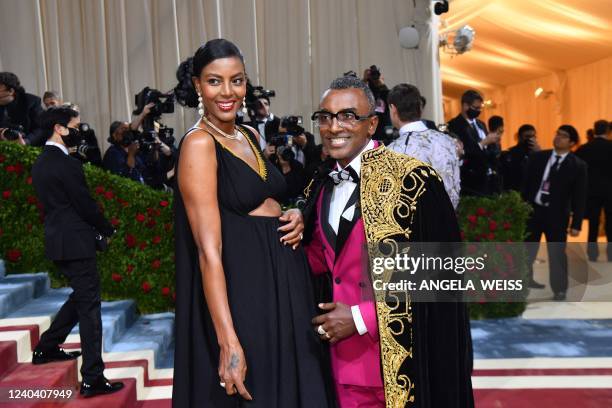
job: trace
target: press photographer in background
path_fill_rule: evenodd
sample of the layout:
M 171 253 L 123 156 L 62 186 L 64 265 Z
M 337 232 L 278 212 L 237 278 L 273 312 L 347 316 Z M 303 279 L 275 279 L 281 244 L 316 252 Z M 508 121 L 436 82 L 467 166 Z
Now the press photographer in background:
M 387 100 L 389 92 L 389 88 L 385 85 L 383 77 L 380 70 L 376 65 L 373 65 L 364 71 L 363 81 L 367 83 L 373 94 L 375 99 L 375 112 L 378 118 L 378 125 L 376 131 L 373 136 L 373 139 L 381 141 L 385 144 L 388 144 L 393 138 L 393 126 L 391 122 L 389 107 L 388 108 Z
M 244 124 L 252 127 L 258 131 L 261 137 L 259 142 L 262 150 L 270 143 L 271 139 L 279 133 L 279 127 L 282 121 L 270 111 L 270 98 L 275 96 L 275 91 L 266 89 L 261 86 L 252 86 L 249 80 L 247 83 L 247 93 L 245 97 L 245 104 L 250 121 L 243 117 Z
M 33 137 L 38 137 L 42 133 L 39 129 L 38 124 L 38 116 L 43 112 L 40 97 L 25 92 L 25 90 L 21 85 L 18 77 L 14 74 L 10 72 L 0 72 L 0 140 L 15 141 L 22 144 L 29 144 L 29 140 Z
M 43 95 L 42 101 L 45 108 L 46 109 L 48 109 L 52 107 L 56 107 L 62 105 L 62 102 L 59 96 L 59 93 L 55 91 L 46 91 Z
M 94 130 L 88 123 L 80 122 L 78 126 L 79 133 L 78 136 L 79 139 L 76 145 L 69 148 L 69 154 L 83 163 L 90 163 L 98 167 L 102 167 L 102 159 L 96 135 Z M 70 108 L 80 113 L 80 109 L 78 105 L 67 102 L 62 105 Z M 48 109 L 56 107 L 52 102 Z

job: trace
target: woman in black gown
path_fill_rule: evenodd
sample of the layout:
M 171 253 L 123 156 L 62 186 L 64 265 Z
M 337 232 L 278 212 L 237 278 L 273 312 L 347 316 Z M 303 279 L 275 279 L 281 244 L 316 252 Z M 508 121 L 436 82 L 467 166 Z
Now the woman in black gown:
M 188 85 L 184 81 L 176 88 L 178 99 L 191 106 L 197 105 L 199 93 L 201 120 L 184 137 L 179 148 L 175 195 L 176 281 L 176 337 L 173 400 L 173 407 L 260 407 L 265 408 L 332 407 L 327 379 L 329 370 L 322 358 L 323 349 L 309 321 L 316 313 L 311 292 L 311 283 L 306 258 L 299 244 L 303 223 L 298 212 L 282 215 L 279 203 L 286 188 L 282 175 L 264 158 L 259 148 L 258 135 L 252 128 L 235 126 L 235 117 L 246 93 L 246 77 L 242 55 L 233 43 L 217 38 L 199 48 L 192 60 Z M 184 63 L 176 76 L 186 71 Z

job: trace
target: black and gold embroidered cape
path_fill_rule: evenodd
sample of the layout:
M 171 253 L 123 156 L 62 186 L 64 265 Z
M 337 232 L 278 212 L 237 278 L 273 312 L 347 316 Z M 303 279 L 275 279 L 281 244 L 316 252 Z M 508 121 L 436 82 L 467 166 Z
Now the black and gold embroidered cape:
M 376 302 L 381 354 L 381 367 L 385 391 L 386 407 L 455 408 L 474 407 L 471 383 L 472 355 L 468 313 L 465 304 L 456 302 L 432 303 L 411 303 L 408 293 L 392 292 Z M 381 244 L 391 249 L 404 242 L 460 242 L 460 233 L 454 210 L 439 176 L 430 166 L 413 158 L 392 151 L 382 146 L 363 153 L 360 178 L 360 203 L 370 260 L 380 255 Z M 308 199 L 304 212 L 306 226 L 305 243 L 310 239 L 316 215 L 316 200 L 326 181 L 330 166 L 321 166 L 306 191 Z M 394 256 L 387 251 L 385 255 Z M 372 280 L 381 278 L 372 276 Z

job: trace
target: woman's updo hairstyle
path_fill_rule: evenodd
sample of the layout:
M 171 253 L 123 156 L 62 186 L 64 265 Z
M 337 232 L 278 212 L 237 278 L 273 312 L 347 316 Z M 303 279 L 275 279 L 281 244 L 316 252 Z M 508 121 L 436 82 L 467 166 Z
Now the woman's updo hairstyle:
M 236 45 L 229 41 L 224 39 L 213 39 L 200 46 L 193 57 L 189 57 L 179 65 L 176 75 L 178 83 L 174 90 L 176 99 L 181 105 L 194 108 L 198 106 L 198 96 L 192 80 L 194 76 L 198 77 L 203 69 L 213 61 L 221 58 L 238 57 L 244 65 L 244 59 L 242 54 Z

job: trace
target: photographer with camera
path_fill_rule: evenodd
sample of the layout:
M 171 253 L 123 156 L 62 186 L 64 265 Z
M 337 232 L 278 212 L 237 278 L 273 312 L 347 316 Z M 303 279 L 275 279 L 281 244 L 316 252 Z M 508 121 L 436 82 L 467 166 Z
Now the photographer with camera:
M 43 95 L 42 101 L 44 106 L 47 110 L 52 107 L 62 106 L 62 102 L 61 100 L 58 93 L 54 91 L 46 91 Z
M 286 196 L 282 200 L 281 204 L 286 205 L 294 205 L 296 201 L 302 194 L 307 182 L 304 167 L 301 163 L 296 160 L 294 153 L 290 146 L 279 146 L 276 150 L 276 165 L 283 175 L 287 186 Z
M 387 102 L 389 91 L 388 87 L 384 84 L 384 79 L 379 68 L 375 65 L 372 65 L 364 71 L 363 81 L 367 83 L 373 94 L 375 99 L 375 112 L 379 120 L 377 128 L 372 138 L 387 144 L 392 140 L 392 125 L 389 108 Z
M 79 139 L 77 145 L 69 147 L 69 154 L 83 163 L 90 163 L 98 167 L 102 167 L 102 159 L 96 135 L 94 130 L 88 123 L 80 122 L 78 127 L 79 133 Z M 60 106 L 68 107 L 80 113 L 80 109 L 78 105 L 67 102 Z M 54 107 L 57 105 L 49 104 L 49 109 Z M 44 94 L 47 97 L 48 92 Z M 47 99 L 43 98 L 43 102 Z
M 15 74 L 8 72 L 0 72 L 0 140 L 16 141 L 22 144 L 27 144 L 32 137 L 41 133 L 38 127 L 38 117 L 42 111 L 41 101 L 39 97 L 25 92 L 25 90 L 21 85 L 19 79 Z
M 278 134 L 281 120 L 270 111 L 270 98 L 275 96 L 275 91 L 266 90 L 261 87 L 251 87 L 250 92 L 247 92 L 246 100 L 247 108 L 251 121 L 245 124 L 256 129 L 262 137 L 260 139 L 260 146 L 263 151 L 268 143 L 269 144 L 272 138 Z
M 108 141 L 112 144 L 104 154 L 103 163 L 103 168 L 114 174 L 129 178 L 133 180 L 144 184 L 145 163 L 139 152 L 139 143 L 137 134 L 130 126 L 127 122 L 115 121 L 110 126 L 110 135 Z

